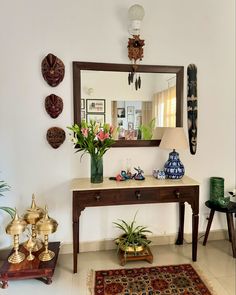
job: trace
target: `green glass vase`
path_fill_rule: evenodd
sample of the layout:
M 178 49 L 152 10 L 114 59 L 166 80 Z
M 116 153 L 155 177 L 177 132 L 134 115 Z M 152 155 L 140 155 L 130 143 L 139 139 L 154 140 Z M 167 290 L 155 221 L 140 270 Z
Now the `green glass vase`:
M 224 178 L 218 177 L 211 177 L 210 180 L 210 201 L 216 205 L 217 205 L 220 199 L 224 198 Z
M 91 177 L 90 179 L 91 183 L 102 183 L 103 181 L 103 158 L 95 155 L 91 155 Z
M 211 177 L 210 180 L 210 202 L 213 204 L 222 208 L 227 208 L 230 202 L 230 197 L 224 197 L 224 178 L 218 177 Z

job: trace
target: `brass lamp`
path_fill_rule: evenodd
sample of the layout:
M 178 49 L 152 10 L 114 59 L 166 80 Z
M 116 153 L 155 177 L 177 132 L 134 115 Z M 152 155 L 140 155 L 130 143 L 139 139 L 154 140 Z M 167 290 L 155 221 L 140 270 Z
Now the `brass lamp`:
M 26 221 L 20 218 L 19 217 L 16 210 L 15 209 L 15 213 L 14 217 L 11 222 L 7 225 L 6 229 L 6 233 L 13 236 L 14 238 L 14 251 L 8 258 L 8 262 L 15 264 L 22 262 L 25 258 L 25 254 L 21 252 L 18 251 L 19 247 L 19 235 L 24 232 L 25 229 L 27 225 Z
M 39 220 L 36 224 L 36 229 L 38 233 L 44 235 L 44 243 L 45 249 L 44 251 L 40 253 L 39 257 L 38 257 L 40 261 L 48 261 L 52 259 L 55 255 L 56 254 L 52 251 L 48 249 L 48 235 L 53 233 L 56 231 L 58 224 L 56 221 L 48 216 L 48 211 L 46 206 L 45 209 L 45 213 L 44 217 Z
M 37 238 L 37 233 L 35 225 L 37 221 L 43 217 L 44 215 L 44 210 L 36 205 L 34 193 L 32 196 L 32 201 L 31 206 L 27 211 L 24 216 L 24 220 L 29 224 L 31 225 L 32 237 L 33 242 L 34 240 L 34 246 L 32 250 L 32 252 L 35 252 L 39 250 L 43 247 L 43 244 L 41 240 Z M 29 250 L 27 245 L 28 241 L 27 240 L 24 244 L 24 247 L 28 250 Z

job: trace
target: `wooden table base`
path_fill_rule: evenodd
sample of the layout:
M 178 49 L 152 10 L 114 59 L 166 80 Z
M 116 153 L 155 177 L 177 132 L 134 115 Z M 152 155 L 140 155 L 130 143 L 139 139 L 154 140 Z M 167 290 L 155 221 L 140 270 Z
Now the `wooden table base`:
M 118 255 L 120 262 L 120 263 L 123 267 L 125 265 L 127 261 L 134 261 L 145 260 L 152 264 L 153 260 L 153 256 L 149 247 L 146 247 L 143 251 L 134 253 L 126 253 L 125 255 L 125 252 L 121 250 L 118 251 Z
M 44 251 L 44 247 L 37 252 L 32 253 L 36 256 L 31 262 L 26 259 L 20 263 L 16 264 L 12 264 L 8 262 L 8 260 L 5 261 L 0 269 L 0 280 L 2 283 L 2 287 L 3 289 L 8 287 L 8 281 L 11 280 L 26 279 L 33 278 L 37 278 L 46 283 L 47 284 L 52 284 L 52 276 L 53 276 L 57 261 L 60 246 L 60 242 L 49 242 L 49 250 L 51 250 L 56 254 L 52 260 L 43 262 L 38 259 L 39 254 Z M 21 244 L 19 251 L 25 253 L 26 257 L 29 253 Z M 12 250 L 9 256 L 14 251 Z

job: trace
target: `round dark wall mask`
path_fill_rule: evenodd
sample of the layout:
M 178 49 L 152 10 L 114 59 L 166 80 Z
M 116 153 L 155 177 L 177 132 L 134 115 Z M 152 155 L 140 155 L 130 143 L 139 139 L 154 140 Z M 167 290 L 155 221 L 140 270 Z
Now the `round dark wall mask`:
M 66 136 L 65 135 L 65 131 L 62 129 L 58 127 L 50 127 L 52 128 L 48 129 L 46 137 L 47 137 L 47 140 L 51 146 L 55 149 L 57 149 L 64 141 Z
M 43 59 L 41 66 L 42 73 L 43 77 L 48 84 L 53 87 L 57 86 L 63 79 L 64 77 L 65 71 L 65 67 L 63 63 L 59 58 L 54 55 L 50 53 Z
M 45 98 L 45 108 L 48 114 L 53 118 L 57 118 L 61 113 L 63 109 L 63 101 L 59 96 L 52 94 Z

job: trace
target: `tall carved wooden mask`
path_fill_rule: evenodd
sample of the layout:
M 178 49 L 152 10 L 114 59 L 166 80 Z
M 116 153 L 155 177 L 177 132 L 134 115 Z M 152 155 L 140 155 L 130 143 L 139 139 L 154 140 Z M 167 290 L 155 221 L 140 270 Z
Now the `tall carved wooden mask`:
M 50 53 L 42 60 L 41 68 L 43 77 L 48 84 L 53 87 L 57 86 L 63 79 L 64 77 L 65 71 L 65 67 L 63 62 L 56 56 Z

